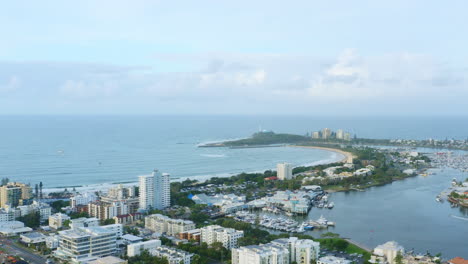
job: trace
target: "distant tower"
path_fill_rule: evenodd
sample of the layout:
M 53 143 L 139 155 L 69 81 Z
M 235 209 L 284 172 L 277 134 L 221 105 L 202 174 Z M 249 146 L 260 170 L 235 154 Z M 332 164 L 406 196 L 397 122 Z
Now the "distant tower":
M 44 183 L 40 182 L 39 187 L 39 197 L 40 195 L 39 199 L 42 200 L 43 198 L 43 184 Z
M 293 178 L 292 171 L 292 165 L 289 163 L 280 163 L 278 164 L 277 165 L 277 177 L 281 180 L 288 180 Z
M 38 184 L 35 184 L 35 197 L 37 201 L 39 198 L 39 188 Z

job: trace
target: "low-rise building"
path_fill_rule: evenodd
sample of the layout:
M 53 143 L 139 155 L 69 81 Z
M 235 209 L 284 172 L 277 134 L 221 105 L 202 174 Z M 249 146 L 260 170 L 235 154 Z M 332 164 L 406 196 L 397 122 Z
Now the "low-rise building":
M 128 214 L 115 216 L 113 219 L 114 219 L 115 223 L 122 224 L 129 224 L 134 222 L 143 218 L 143 214 L 137 212 L 137 213 Z
M 49 217 L 49 227 L 56 229 L 59 229 L 63 227 L 64 220 L 65 221 L 70 220 L 70 218 L 68 215 L 60 213 L 57 213 L 50 216 Z
M 156 240 L 151 240 L 142 242 L 134 243 L 127 245 L 127 255 L 130 257 L 136 256 L 140 255 L 142 251 L 146 250 L 150 251 L 155 249 L 161 246 L 161 240 L 160 240 L 154 239 Z
M 189 264 L 191 263 L 191 259 L 194 254 L 189 253 L 185 251 L 165 246 L 160 246 L 155 249 L 151 250 L 150 249 L 150 254 L 154 256 L 163 257 L 167 259 L 169 263 L 170 264 Z
M 101 226 L 101 227 L 111 231 L 115 233 L 116 234 L 116 238 L 118 238 L 122 237 L 123 233 L 123 225 L 121 224 L 109 224 L 111 225 L 107 225 Z
M 155 232 L 163 234 L 164 233 L 171 236 L 174 236 L 182 232 L 190 230 L 195 229 L 195 223 L 191 221 L 187 220 L 177 219 L 173 219 L 163 215 L 159 214 L 155 214 L 145 217 L 145 227 Z
M 70 228 L 72 229 L 86 227 L 90 227 L 99 226 L 100 221 L 99 220 L 99 219 L 92 217 L 93 218 L 89 218 L 81 217 L 83 218 L 72 219 L 70 222 Z
M 116 216 L 121 215 L 125 215 L 130 213 L 128 204 L 124 201 L 102 202 L 104 201 L 96 201 L 88 204 L 88 212 L 90 216 L 98 218 L 101 220 L 112 219 Z
M 456 257 L 448 261 L 449 264 L 468 264 L 468 260 L 460 257 Z
M 13 236 L 24 233 L 31 232 L 32 230 L 31 228 L 27 227 L 25 227 L 24 223 L 19 221 L 9 221 L 7 222 L 0 222 L 0 233 L 4 236 Z
M 344 258 L 333 256 L 325 256 L 323 257 L 322 257 L 317 260 L 317 264 L 350 264 L 353 262 Z
M 130 234 L 124 234 L 126 235 L 122 235 L 121 238 L 125 244 L 129 244 L 138 243 L 143 241 L 143 238 L 141 237 Z
M 311 263 L 318 260 L 320 249 L 320 243 L 309 239 L 299 239 L 296 237 L 290 237 L 288 238 L 277 239 L 271 242 L 272 244 L 286 248 L 289 250 L 290 262 L 295 262 L 299 264 L 306 264 Z
M 244 231 L 239 231 L 232 228 L 224 228 L 218 225 L 210 225 L 200 229 L 201 232 L 200 241 L 206 243 L 210 245 L 216 242 L 221 242 L 226 249 L 237 248 L 238 244 L 238 239 L 244 236 Z
M 182 239 L 189 240 L 193 240 L 199 242 L 200 242 L 201 237 L 201 233 L 200 229 L 193 229 L 188 231 L 179 233 L 179 238 Z
M 20 237 L 21 242 L 29 245 L 32 244 L 44 243 L 46 240 L 46 236 L 41 233 L 37 232 L 31 232 L 29 233 L 21 234 Z
M 86 206 L 91 202 L 93 202 L 97 200 L 99 198 L 92 192 L 86 192 L 88 193 L 78 194 L 70 198 L 70 203 L 72 208 L 74 208 L 80 205 L 86 205 Z
M 14 221 L 16 216 L 15 211 L 16 210 L 9 207 L 5 208 L 0 208 L 0 222 L 3 222 Z
M 51 236 L 47 236 L 45 240 L 46 246 L 46 247 L 50 249 L 54 249 L 58 248 L 59 244 L 59 235 L 49 235 Z
M 378 246 L 374 249 L 373 254 L 378 255 L 376 256 L 384 257 L 388 263 L 393 264 L 395 264 L 395 257 L 399 254 L 397 253 L 404 254 L 404 248 L 394 241 L 390 241 L 386 243 Z
M 87 264 L 127 264 L 128 262 L 128 261 L 112 256 L 108 256 L 106 257 L 98 258 L 98 259 L 87 262 Z
M 289 264 L 289 249 L 269 243 L 264 245 L 253 245 L 249 246 L 241 247 L 237 249 L 232 249 L 232 264 L 262 264 L 266 263 L 283 264 Z
M 73 262 L 74 263 L 79 263 L 95 259 L 99 257 L 105 257 L 114 254 L 116 247 L 116 235 L 114 231 L 99 227 L 88 227 L 86 228 L 78 228 L 62 231 L 59 232 L 59 247 L 55 252 L 55 256 L 64 260 Z
M 193 201 L 198 204 L 206 204 L 206 205 L 219 207 L 221 212 L 226 213 L 232 213 L 236 211 L 241 210 L 246 208 L 245 202 L 247 197 L 243 196 L 238 196 L 234 194 L 227 194 L 225 195 L 221 194 L 217 194 L 212 196 L 208 195 L 201 193 L 203 194 L 197 194 L 191 197 Z
M 16 209 L 20 211 L 20 216 L 23 216 L 34 213 L 39 213 L 41 223 L 47 221 L 49 217 L 51 214 L 52 210 L 51 206 L 45 203 L 35 201 L 31 204 L 27 205 L 17 206 Z

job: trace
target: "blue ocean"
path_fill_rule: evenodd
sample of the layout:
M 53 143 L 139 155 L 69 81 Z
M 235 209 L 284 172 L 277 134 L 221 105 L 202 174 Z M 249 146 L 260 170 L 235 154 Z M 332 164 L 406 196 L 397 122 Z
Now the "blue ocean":
M 326 127 L 333 129 L 341 128 L 351 132 L 359 137 L 378 138 L 466 138 L 468 130 L 468 118 L 422 118 L 396 117 L 376 118 L 302 117 L 280 116 L 0 116 L 0 177 L 6 177 L 16 181 L 35 183 L 42 181 L 47 188 L 88 185 L 92 184 L 136 181 L 138 175 L 150 173 L 154 168 L 170 173 L 173 179 L 203 179 L 214 176 L 226 176 L 243 172 L 261 171 L 274 168 L 278 162 L 289 162 L 295 165 L 313 164 L 341 159 L 336 153 L 319 150 L 291 148 L 254 148 L 246 149 L 200 148 L 196 146 L 201 143 L 248 137 L 260 129 L 271 130 L 277 132 L 304 134 Z
M 295 165 L 322 163 L 342 159 L 339 154 L 321 150 L 282 147 L 233 149 L 223 148 L 197 148 L 201 143 L 248 137 L 260 129 L 271 130 L 278 132 L 304 134 L 326 127 L 347 130 L 359 137 L 374 138 L 441 139 L 450 138 L 465 139 L 468 135 L 468 117 L 438 117 L 434 118 L 408 117 L 323 117 L 259 116 L 1 116 L 0 121 L 0 177 L 7 177 L 11 180 L 34 184 L 42 181 L 46 189 L 63 188 L 68 186 L 90 186 L 121 182 L 136 182 L 138 175 L 150 173 L 154 168 L 170 173 L 174 180 L 189 178 L 202 180 L 214 176 L 227 176 L 238 173 L 273 169 L 278 162 L 289 162 Z M 468 173 L 448 169 L 438 170 L 426 177 L 419 176 L 361 192 L 349 192 L 333 193 L 330 198 L 336 205 L 333 210 L 313 208 L 308 217 L 316 220 L 321 214 L 338 225 L 330 231 L 339 233 L 371 248 L 390 240 L 397 240 L 408 250 L 424 253 L 428 250 L 434 254 L 442 251 L 444 259 L 459 256 L 468 258 L 468 245 L 466 239 L 468 232 L 468 210 L 450 207 L 448 203 L 436 203 L 435 198 L 441 191 L 450 186 L 452 178 L 463 179 L 468 177 Z M 317 236 L 321 235 L 315 231 L 311 235 Z

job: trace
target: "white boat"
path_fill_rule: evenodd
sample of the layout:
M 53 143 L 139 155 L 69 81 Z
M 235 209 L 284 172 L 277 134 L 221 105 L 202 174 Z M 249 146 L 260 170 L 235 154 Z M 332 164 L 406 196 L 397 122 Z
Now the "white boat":
M 332 209 L 334 207 L 334 203 L 332 202 L 327 205 L 328 209 Z
M 322 217 L 324 216 L 322 214 L 321 216 L 316 222 L 321 225 L 327 226 L 327 222 L 328 222 L 326 218 Z

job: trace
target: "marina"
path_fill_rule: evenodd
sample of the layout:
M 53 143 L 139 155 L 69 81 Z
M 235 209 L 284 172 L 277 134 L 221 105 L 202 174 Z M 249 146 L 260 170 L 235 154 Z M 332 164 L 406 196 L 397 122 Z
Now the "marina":
M 262 214 L 250 213 L 246 211 L 239 211 L 234 214 L 227 216 L 239 221 L 252 224 L 257 224 L 262 227 L 274 230 L 291 233 L 301 233 L 312 230 L 317 229 L 325 229 L 331 226 L 335 226 L 335 222 L 329 221 L 322 215 L 316 220 L 306 220 L 301 223 L 293 219 L 279 216 L 280 217 L 274 217 Z

